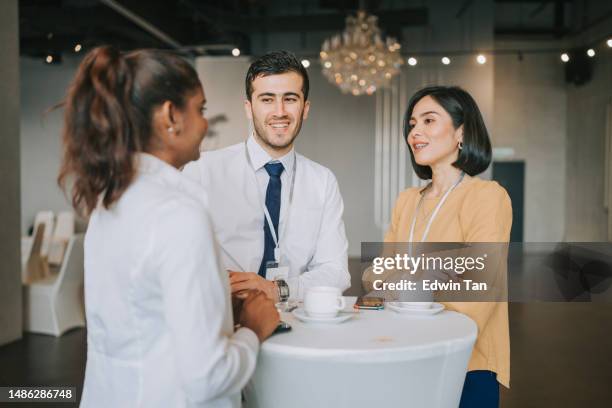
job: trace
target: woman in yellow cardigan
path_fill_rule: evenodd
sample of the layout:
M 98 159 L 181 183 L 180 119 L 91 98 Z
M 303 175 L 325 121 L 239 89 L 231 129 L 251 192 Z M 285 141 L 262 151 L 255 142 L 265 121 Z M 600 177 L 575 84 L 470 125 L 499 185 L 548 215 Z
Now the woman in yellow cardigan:
M 404 120 L 404 136 L 408 145 L 414 170 L 421 179 L 432 179 L 425 188 L 411 188 L 399 194 L 394 208 L 390 227 L 385 237 L 385 242 L 502 242 L 508 242 L 512 220 L 511 202 L 506 192 L 498 183 L 474 177 L 489 166 L 491 159 L 491 143 L 480 112 L 473 98 L 465 91 L 457 87 L 436 87 L 423 88 L 411 98 Z M 466 314 L 478 324 L 478 335 L 470 361 L 461 399 L 460 407 L 497 407 L 499 403 L 499 383 L 509 388 L 510 354 L 507 302 L 446 302 L 446 309 Z M 371 288 L 371 275 L 365 274 L 363 286 Z

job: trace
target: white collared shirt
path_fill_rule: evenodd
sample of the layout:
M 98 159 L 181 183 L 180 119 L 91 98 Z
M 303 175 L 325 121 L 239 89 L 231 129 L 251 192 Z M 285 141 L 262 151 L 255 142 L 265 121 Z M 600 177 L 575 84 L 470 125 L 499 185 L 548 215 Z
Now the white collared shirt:
M 289 266 L 288 282 L 291 298 L 301 299 L 308 288 L 315 286 L 334 286 L 343 291 L 350 286 L 347 258 L 348 245 L 343 220 L 343 203 L 335 177 L 330 170 L 292 151 L 278 159 L 285 169 L 281 175 L 281 204 L 278 229 L 280 242 L 281 266 Z M 206 192 L 210 213 L 216 236 L 221 247 L 222 265 L 229 270 L 255 272 L 259 271 L 264 249 L 264 225 L 265 219 L 263 207 L 269 176 L 263 165 L 274 160 L 251 136 L 246 142 L 218 150 L 204 153 L 198 161 L 189 163 L 182 172 L 190 178 L 201 184 Z M 289 196 L 295 161 L 296 165 L 293 198 L 289 206 Z M 247 161 L 245 147 L 248 152 L 253 168 Z
M 200 187 L 186 179 L 173 167 L 151 155 L 141 154 L 138 158 L 138 173 L 132 184 L 109 210 L 100 207 L 92 213 L 85 240 L 85 293 L 88 334 L 87 362 L 81 407 L 239 407 L 241 390 L 254 372 L 259 343 L 255 334 L 249 329 L 234 331 L 227 272 L 220 268 L 211 226 Z

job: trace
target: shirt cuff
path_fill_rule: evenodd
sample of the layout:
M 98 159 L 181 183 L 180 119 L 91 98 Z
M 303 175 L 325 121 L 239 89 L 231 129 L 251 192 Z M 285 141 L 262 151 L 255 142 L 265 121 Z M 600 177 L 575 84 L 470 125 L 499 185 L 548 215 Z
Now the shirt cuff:
M 233 334 L 232 338 L 247 345 L 253 352 L 257 353 L 259 348 L 260 344 L 259 340 L 256 334 L 250 329 L 245 327 L 241 327 Z

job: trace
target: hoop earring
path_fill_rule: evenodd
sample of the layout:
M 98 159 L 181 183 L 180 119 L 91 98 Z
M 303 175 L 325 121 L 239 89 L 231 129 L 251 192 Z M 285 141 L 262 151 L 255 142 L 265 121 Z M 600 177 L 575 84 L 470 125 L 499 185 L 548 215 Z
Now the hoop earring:
M 461 151 L 463 147 L 463 143 L 461 140 L 458 144 L 458 149 Z

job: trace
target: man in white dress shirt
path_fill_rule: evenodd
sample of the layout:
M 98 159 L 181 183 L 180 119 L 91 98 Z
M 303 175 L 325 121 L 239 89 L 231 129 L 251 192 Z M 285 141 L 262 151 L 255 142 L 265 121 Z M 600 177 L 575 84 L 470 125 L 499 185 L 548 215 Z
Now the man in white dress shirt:
M 185 166 L 184 173 L 202 185 L 206 191 L 213 227 L 221 248 L 222 265 L 229 271 L 232 293 L 239 296 L 249 289 L 259 289 L 276 301 L 284 301 L 288 298 L 301 299 L 308 288 L 316 286 L 334 286 L 342 291 L 351 286 L 347 263 L 347 242 L 343 220 L 343 203 L 335 177 L 330 170 L 296 153 L 294 149 L 294 142 L 309 111 L 308 91 L 309 85 L 307 72 L 294 55 L 285 51 L 268 53 L 252 63 L 247 73 L 245 109 L 248 119 L 252 120 L 254 131 L 246 141 L 223 149 L 204 153 L 200 159 Z

